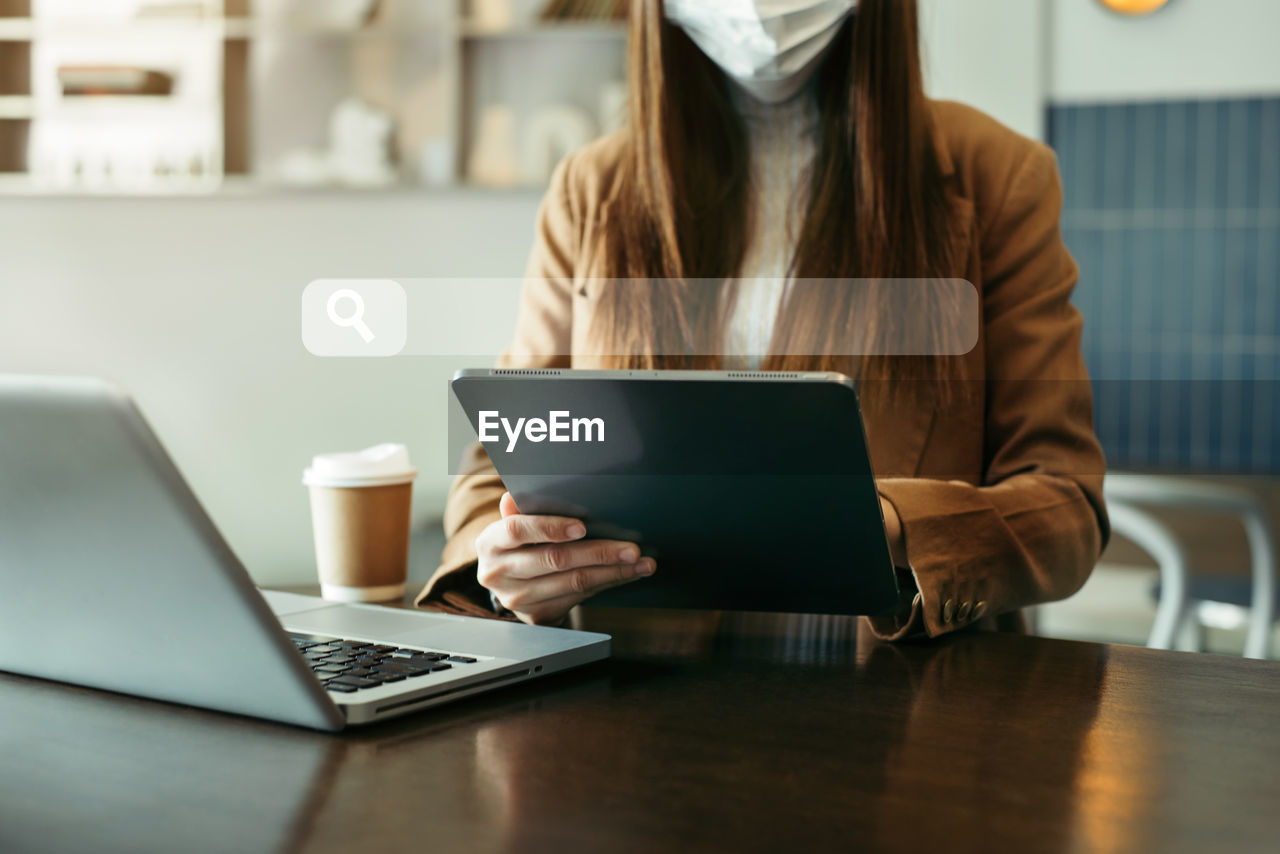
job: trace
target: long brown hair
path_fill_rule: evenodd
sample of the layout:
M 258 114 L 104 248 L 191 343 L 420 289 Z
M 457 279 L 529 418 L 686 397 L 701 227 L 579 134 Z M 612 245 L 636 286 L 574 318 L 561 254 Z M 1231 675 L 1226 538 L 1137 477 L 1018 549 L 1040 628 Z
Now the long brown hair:
M 729 81 L 681 30 L 665 21 L 660 0 L 637 0 L 632 6 L 629 39 L 629 124 L 604 241 L 604 268 L 609 279 L 647 279 L 645 287 L 615 280 L 601 290 L 594 328 L 605 363 L 615 367 L 709 368 L 719 365 L 716 348 L 734 297 L 704 283 L 739 275 L 751 230 L 750 153 L 745 127 L 730 99 Z M 817 71 L 820 121 L 807 210 L 798 235 L 790 273 L 796 279 L 786 296 L 764 369 L 839 370 L 865 379 L 924 374 L 938 377 L 938 360 L 878 357 L 852 360 L 843 344 L 856 313 L 851 292 L 813 280 L 839 278 L 943 277 L 953 274 L 954 259 L 948 257 L 948 218 L 941 178 L 930 140 L 930 119 L 923 91 L 916 0 L 861 0 Z

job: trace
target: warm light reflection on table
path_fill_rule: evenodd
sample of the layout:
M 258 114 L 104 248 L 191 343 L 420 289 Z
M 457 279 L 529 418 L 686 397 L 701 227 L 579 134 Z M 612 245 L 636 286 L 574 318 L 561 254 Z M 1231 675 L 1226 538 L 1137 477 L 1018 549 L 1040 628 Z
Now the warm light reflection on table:
M 941 642 L 893 646 L 874 642 L 851 618 L 700 612 L 653 612 L 583 609 L 582 625 L 614 634 L 614 659 L 361 731 L 333 736 L 0 675 L 0 850 L 199 851 L 503 850 L 812 849 L 919 851 L 1200 851 L 1206 838 L 1228 840 L 1235 849 L 1260 850 L 1274 842 L 1280 665 L 1012 636 L 957 636 Z

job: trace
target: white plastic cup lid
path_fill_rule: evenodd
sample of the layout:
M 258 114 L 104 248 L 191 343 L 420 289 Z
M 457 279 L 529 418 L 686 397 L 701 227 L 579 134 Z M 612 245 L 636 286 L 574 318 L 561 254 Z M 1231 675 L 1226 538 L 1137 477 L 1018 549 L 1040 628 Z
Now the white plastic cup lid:
M 341 487 L 353 487 L 391 485 L 411 482 L 417 477 L 417 470 L 413 467 L 406 447 L 402 444 L 384 443 L 360 451 L 322 454 L 313 457 L 311 466 L 304 471 L 302 482 L 308 486 Z

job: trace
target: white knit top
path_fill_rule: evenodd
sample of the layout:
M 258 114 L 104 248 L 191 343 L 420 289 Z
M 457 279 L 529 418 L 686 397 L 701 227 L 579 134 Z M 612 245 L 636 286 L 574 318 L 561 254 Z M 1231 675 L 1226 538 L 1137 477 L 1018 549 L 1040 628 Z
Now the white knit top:
M 751 196 L 755 214 L 738 285 L 738 295 L 725 337 L 724 362 L 725 368 L 757 370 L 766 354 L 783 295 L 786 291 L 796 242 L 808 200 L 809 170 L 815 153 L 819 114 L 812 82 L 791 98 L 775 105 L 762 102 L 735 86 L 731 87 L 734 104 L 745 121 L 751 153 Z

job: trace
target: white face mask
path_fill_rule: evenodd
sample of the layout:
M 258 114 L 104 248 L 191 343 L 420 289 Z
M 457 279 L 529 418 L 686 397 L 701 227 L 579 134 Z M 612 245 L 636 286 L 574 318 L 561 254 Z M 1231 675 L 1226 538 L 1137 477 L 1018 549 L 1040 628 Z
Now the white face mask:
M 667 19 L 686 33 L 711 60 L 755 97 L 768 102 L 779 102 L 796 93 L 815 71 L 845 19 L 856 7 L 856 0 L 665 0 L 664 10 Z

